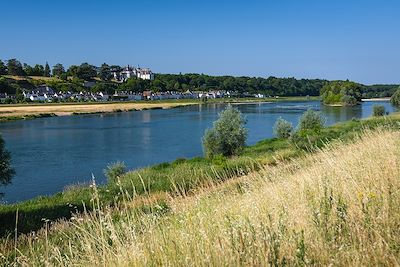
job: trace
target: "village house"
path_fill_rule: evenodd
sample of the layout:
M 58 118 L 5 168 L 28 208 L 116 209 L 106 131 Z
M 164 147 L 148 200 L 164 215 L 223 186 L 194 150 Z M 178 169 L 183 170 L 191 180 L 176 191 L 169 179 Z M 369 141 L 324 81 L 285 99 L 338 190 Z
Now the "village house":
M 32 101 L 46 101 L 51 102 L 54 96 L 54 90 L 50 87 L 46 85 L 41 85 L 37 87 L 35 88 L 37 89 L 30 91 L 24 90 L 23 93 L 22 93 L 25 99 L 28 99 Z
M 123 91 L 117 92 L 117 91 L 112 95 L 113 100 L 126 101 L 138 101 L 143 99 L 143 95 L 139 93 L 131 92 L 133 91 L 127 92 L 128 91 Z

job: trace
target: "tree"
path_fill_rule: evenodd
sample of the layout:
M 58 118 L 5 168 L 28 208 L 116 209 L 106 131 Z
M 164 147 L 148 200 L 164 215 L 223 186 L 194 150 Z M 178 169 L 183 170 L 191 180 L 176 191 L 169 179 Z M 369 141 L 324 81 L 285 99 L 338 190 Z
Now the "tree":
M 15 174 L 15 170 L 12 168 L 11 161 L 11 156 L 10 152 L 6 150 L 5 145 L 5 143 L 2 137 L 0 135 L 0 185 L 6 185 L 10 183 L 12 178 Z
M 68 68 L 67 73 L 68 76 L 77 77 L 77 73 L 78 73 L 79 66 L 75 65 L 72 65 Z
M 226 109 L 219 114 L 219 119 L 214 122 L 213 128 L 207 129 L 204 136 L 202 141 L 203 143 L 204 152 L 206 157 L 212 158 L 218 155 L 229 156 L 236 155 L 240 153 L 243 149 L 245 145 L 247 137 L 247 129 L 243 126 L 247 123 L 240 111 L 236 109 L 229 105 Z
M 54 76 L 56 76 L 60 78 L 65 72 L 65 70 L 62 64 L 58 63 L 57 64 L 53 66 L 53 68 L 52 72 Z
M 392 104 L 398 107 L 400 106 L 400 87 L 399 87 L 396 92 L 392 95 L 390 100 L 391 104 Z
M 386 112 L 385 109 L 386 108 L 382 105 L 374 105 L 373 108 L 373 116 L 384 116 Z
M 322 129 L 325 123 L 325 121 L 320 112 L 317 112 L 311 109 L 309 109 L 300 117 L 299 124 L 299 131 L 308 130 L 318 131 Z
M 109 65 L 105 63 L 103 63 L 100 68 L 98 75 L 98 77 L 104 81 L 110 81 L 112 77 L 111 70 Z
M 48 63 L 49 62 L 46 62 L 44 70 L 44 75 L 45 77 L 49 77 L 51 76 L 51 72 L 50 67 Z
M 333 81 L 335 82 L 328 83 L 322 87 L 320 93 L 322 100 L 324 104 L 340 104 L 350 106 L 358 104 L 361 100 L 362 96 L 362 86 L 356 83 L 348 81 Z
M 24 96 L 20 87 L 19 86 L 15 88 L 15 98 L 17 102 L 23 102 L 25 98 L 24 97 Z
M 26 75 L 23 69 L 22 65 L 18 60 L 14 59 L 10 59 L 7 61 L 7 65 L 8 73 L 9 75 L 24 76 Z
M 8 71 L 6 66 L 3 61 L 0 60 L 0 75 L 6 75 Z
M 276 122 L 274 128 L 274 134 L 279 138 L 285 139 L 290 137 L 293 131 L 293 127 L 291 123 L 281 118 L 279 118 Z
M 44 71 L 45 73 L 44 67 L 43 65 L 37 64 L 33 67 L 33 73 L 30 75 L 35 76 L 44 76 Z
M 5 77 L 0 77 L 0 93 L 14 94 L 15 92 L 15 90 L 13 86 L 9 83 Z
M 34 75 L 32 74 L 33 72 L 33 68 L 29 65 L 25 63 L 23 65 L 23 69 L 26 75 L 30 76 Z
M 322 145 L 323 141 L 320 137 L 320 133 L 324 125 L 325 120 L 320 113 L 312 110 L 313 109 L 308 109 L 301 117 L 299 121 L 299 125 L 297 131 L 291 135 L 290 141 L 299 148 L 306 150 L 313 150 L 314 148 Z
M 90 80 L 97 75 L 96 71 L 93 66 L 87 63 L 84 63 L 80 65 L 77 70 L 76 76 L 80 79 L 86 80 Z

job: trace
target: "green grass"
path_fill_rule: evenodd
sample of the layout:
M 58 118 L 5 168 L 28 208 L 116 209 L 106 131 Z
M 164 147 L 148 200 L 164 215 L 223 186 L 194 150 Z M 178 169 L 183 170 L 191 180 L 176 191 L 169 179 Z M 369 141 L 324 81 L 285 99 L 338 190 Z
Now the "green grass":
M 253 146 L 246 147 L 242 155 L 231 158 L 217 158 L 212 160 L 199 157 L 191 159 L 179 159 L 170 163 L 164 163 L 138 170 L 132 171 L 121 177 L 120 182 L 110 182 L 105 185 L 97 187 L 100 202 L 105 205 L 116 205 L 127 195 L 142 195 L 155 194 L 164 192 L 182 194 L 190 194 L 192 190 L 201 185 L 240 176 L 259 169 L 263 166 L 270 164 L 274 165 L 278 161 L 284 161 L 302 155 L 305 151 L 297 148 L 287 140 L 275 139 L 269 139 L 260 142 Z M 0 205 L 0 235 L 4 236 L 13 232 L 15 225 L 16 210 L 19 214 L 18 225 L 18 232 L 24 233 L 41 229 L 45 219 L 53 221 L 63 218 L 70 218 L 72 213 L 83 211 L 85 207 L 90 210 L 93 189 L 88 186 L 72 186 L 68 189 L 52 196 L 42 197 L 10 205 Z M 374 129 L 380 127 L 399 129 L 400 117 L 396 115 L 378 118 L 372 118 L 365 120 L 354 120 L 324 128 L 313 143 L 318 146 L 322 146 L 326 142 L 333 139 L 350 140 L 357 136 L 365 129 Z

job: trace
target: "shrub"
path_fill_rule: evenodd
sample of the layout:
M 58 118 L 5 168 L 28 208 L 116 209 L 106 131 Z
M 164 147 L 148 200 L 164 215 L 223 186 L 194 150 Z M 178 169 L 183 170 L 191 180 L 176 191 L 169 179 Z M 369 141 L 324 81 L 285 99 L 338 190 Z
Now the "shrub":
M 127 170 L 126 165 L 122 162 L 118 162 L 108 165 L 104 172 L 105 175 L 109 181 L 115 181 L 120 177 L 127 172 Z
M 12 178 L 15 174 L 15 171 L 11 163 L 11 155 L 9 151 L 5 148 L 5 143 L 1 135 L 0 136 L 0 185 L 6 185 L 10 183 Z
M 204 152 L 206 157 L 212 158 L 217 155 L 230 156 L 239 154 L 243 149 L 245 145 L 247 137 L 247 130 L 244 126 L 246 122 L 240 111 L 230 106 L 229 105 L 226 109 L 219 114 L 219 119 L 214 122 L 213 128 L 207 129 L 204 136 L 202 141 L 203 143 Z
M 374 105 L 373 108 L 373 116 L 384 116 L 386 112 L 385 109 L 386 108 L 382 105 Z
M 301 117 L 299 123 L 299 131 L 307 130 L 311 130 L 318 131 L 322 129 L 325 123 L 325 120 L 320 113 L 315 111 L 311 109 L 308 109 Z
M 395 105 L 396 106 L 400 106 L 400 86 L 399 88 L 392 96 L 390 100 L 391 104 Z
M 276 122 L 274 126 L 274 133 L 278 138 L 285 139 L 290 137 L 293 131 L 293 127 L 291 123 L 281 118 L 279 118 Z

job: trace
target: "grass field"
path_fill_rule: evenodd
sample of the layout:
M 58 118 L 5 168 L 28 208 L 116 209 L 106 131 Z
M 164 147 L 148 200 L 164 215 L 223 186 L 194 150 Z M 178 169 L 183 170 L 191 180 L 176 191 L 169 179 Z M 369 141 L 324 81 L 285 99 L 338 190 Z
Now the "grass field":
M 234 177 L 209 180 L 190 191 L 182 191 L 179 182 L 173 182 L 175 190 L 164 192 L 129 193 L 121 188 L 122 200 L 118 206 L 103 206 L 98 186 L 91 189 L 91 204 L 94 208 L 92 212 L 74 216 L 71 221 L 62 221 L 54 224 L 50 230 L 46 227 L 37 233 L 13 239 L 2 239 L 0 243 L 0 259 L 5 265 L 15 263 L 28 266 L 54 265 L 59 266 L 273 266 L 289 265 L 298 266 L 310 265 L 321 266 L 397 266 L 400 260 L 400 167 L 400 135 L 398 131 L 382 128 L 374 131 L 362 130 L 350 142 L 337 141 L 312 154 L 307 154 L 294 160 L 278 160 L 272 165 L 264 165 L 244 175 Z M 143 187 L 148 182 L 144 178 Z

